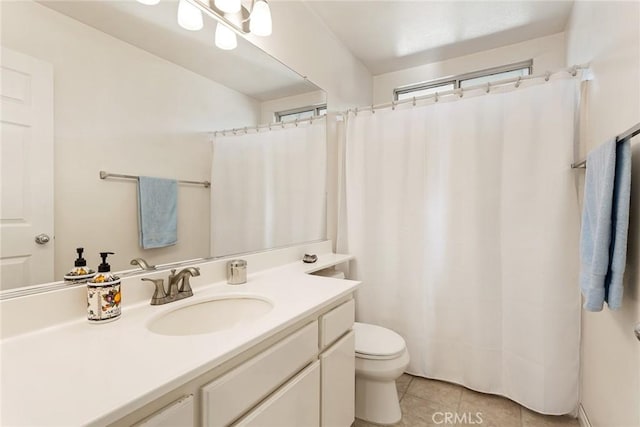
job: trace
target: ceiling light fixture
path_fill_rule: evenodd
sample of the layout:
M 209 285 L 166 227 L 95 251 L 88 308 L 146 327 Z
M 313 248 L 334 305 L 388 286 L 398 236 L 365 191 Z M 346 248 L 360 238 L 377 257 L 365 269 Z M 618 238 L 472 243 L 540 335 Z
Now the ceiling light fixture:
M 219 9 L 225 13 L 236 13 L 240 11 L 242 6 L 241 4 L 241 0 L 215 0 L 214 3 L 215 7 Z
M 237 38 L 235 33 L 228 27 L 221 23 L 217 23 L 215 34 L 215 45 L 219 48 L 225 50 L 231 50 L 237 48 Z
M 192 31 L 200 31 L 203 27 L 203 18 L 201 10 L 192 3 L 186 0 L 180 0 L 178 7 L 178 21 L 179 25 L 185 29 Z
M 178 22 L 181 27 L 191 31 L 198 31 L 204 27 L 202 12 L 218 21 L 215 34 L 215 43 L 217 47 L 227 50 L 234 49 L 237 45 L 236 33 L 242 35 L 251 33 L 257 36 L 269 36 L 272 32 L 272 21 L 270 9 L 267 0 L 179 0 L 178 11 Z M 161 0 L 136 0 L 145 5 L 156 5 Z
M 250 17 L 250 29 L 251 33 L 260 36 L 269 36 L 272 32 L 272 24 L 271 13 L 268 5 L 265 0 L 256 0 L 252 9 Z

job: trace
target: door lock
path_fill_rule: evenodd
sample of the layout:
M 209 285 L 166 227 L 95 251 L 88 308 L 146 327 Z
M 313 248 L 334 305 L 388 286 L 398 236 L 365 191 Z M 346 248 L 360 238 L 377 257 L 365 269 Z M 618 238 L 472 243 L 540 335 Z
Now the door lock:
M 43 234 L 40 234 L 35 237 L 35 241 L 37 244 L 42 245 L 46 244 L 50 241 L 50 237 L 46 234 L 42 233 Z

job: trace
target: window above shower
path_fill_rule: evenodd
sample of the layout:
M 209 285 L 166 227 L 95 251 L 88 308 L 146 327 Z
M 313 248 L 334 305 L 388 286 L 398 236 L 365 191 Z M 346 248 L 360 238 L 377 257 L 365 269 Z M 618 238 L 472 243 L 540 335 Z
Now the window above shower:
M 394 89 L 394 100 L 397 101 L 431 95 L 437 92 L 441 93 L 446 91 L 484 84 L 500 80 L 522 76 L 526 76 L 532 74 L 533 60 L 528 60 L 521 62 L 492 68 L 433 80 L 399 87 Z
M 319 104 L 283 111 L 275 112 L 275 122 L 288 122 L 326 115 L 327 109 L 327 104 Z

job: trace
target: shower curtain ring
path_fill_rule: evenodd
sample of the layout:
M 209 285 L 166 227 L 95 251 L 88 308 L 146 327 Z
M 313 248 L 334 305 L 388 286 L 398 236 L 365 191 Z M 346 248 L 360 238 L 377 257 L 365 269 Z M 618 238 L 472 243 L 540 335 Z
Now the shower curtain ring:
M 358 114 L 358 107 L 356 107 L 354 111 L 355 116 L 359 115 Z
M 487 94 L 491 92 L 490 91 L 491 86 L 489 81 L 487 84 L 486 92 Z
M 295 121 L 295 126 L 298 127 L 298 118 L 296 118 Z
M 464 93 L 462 88 L 461 90 L 460 88 L 459 93 L 459 97 L 462 98 L 463 98 Z
M 574 66 L 573 65 L 571 74 L 574 78 L 577 74 L 577 70 L 578 71 L 576 66 Z
M 245 125 L 244 130 L 245 134 L 248 134 L 248 129 Z
M 519 76 L 515 84 L 515 88 L 518 88 L 519 87 L 521 83 L 521 78 L 522 80 L 521 76 Z
M 415 108 L 416 104 L 416 98 L 414 95 L 413 100 L 413 102 L 412 103 Z
M 375 114 L 375 109 L 373 104 L 372 103 L 371 108 L 372 114 Z
M 284 121 L 281 121 L 281 128 L 284 129 L 285 128 L 285 124 Z
M 548 82 L 550 78 L 550 74 L 551 74 L 548 70 L 545 74 L 545 81 Z
M 392 110 L 395 110 L 396 106 L 396 102 L 394 101 L 392 101 Z
M 438 92 L 435 92 L 435 102 L 437 103 L 439 100 L 439 96 Z

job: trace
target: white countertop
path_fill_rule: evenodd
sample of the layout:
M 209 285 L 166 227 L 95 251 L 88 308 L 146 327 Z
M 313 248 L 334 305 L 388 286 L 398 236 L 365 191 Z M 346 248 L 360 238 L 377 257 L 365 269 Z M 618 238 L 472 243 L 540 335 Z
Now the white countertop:
M 1 389 L 0 424 L 33 426 L 56 425 L 103 425 L 117 420 L 179 386 L 191 380 L 310 315 L 319 309 L 353 292 L 360 282 L 340 280 L 305 274 L 348 260 L 350 255 L 323 254 L 315 264 L 305 264 L 300 261 L 250 274 L 245 285 L 232 285 L 220 282 L 195 289 L 193 297 L 161 306 L 151 306 L 146 303 L 124 307 L 120 320 L 104 324 L 90 324 L 85 320 L 79 320 L 3 340 L 0 345 L 1 363 Z M 273 309 L 252 323 L 213 333 L 187 336 L 165 336 L 147 331 L 146 324 L 160 313 L 219 296 L 248 294 L 260 296 L 273 302 Z M 204 279 L 196 276 L 192 282 Z

